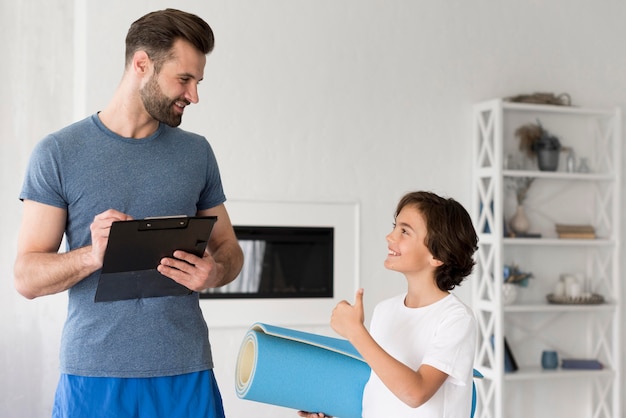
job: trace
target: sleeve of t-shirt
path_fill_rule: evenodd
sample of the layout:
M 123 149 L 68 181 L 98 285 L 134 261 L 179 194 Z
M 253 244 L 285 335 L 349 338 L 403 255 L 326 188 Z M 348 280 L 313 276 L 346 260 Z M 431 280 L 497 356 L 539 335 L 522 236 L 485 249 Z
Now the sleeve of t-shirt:
M 476 331 L 474 318 L 465 309 L 456 309 L 444 318 L 437 330 L 436 335 L 423 359 L 422 363 L 431 365 L 449 375 L 454 383 L 463 385 L 468 381 L 470 372 L 472 374 L 475 349 L 475 339 Z
M 64 209 L 67 209 L 67 203 L 62 191 L 58 148 L 53 136 L 48 136 L 36 145 L 30 157 L 23 183 L 22 189 L 19 196 L 20 200 L 30 200 Z
M 197 210 L 205 210 L 219 205 L 225 202 L 226 198 L 223 189 L 218 163 L 212 148 L 207 141 L 207 155 L 206 178 L 205 186 L 200 196 L 197 206 Z

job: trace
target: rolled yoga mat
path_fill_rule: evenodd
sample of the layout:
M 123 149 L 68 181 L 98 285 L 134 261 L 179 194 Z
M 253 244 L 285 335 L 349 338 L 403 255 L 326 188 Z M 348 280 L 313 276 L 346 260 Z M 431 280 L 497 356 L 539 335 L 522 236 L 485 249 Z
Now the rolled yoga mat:
M 236 368 L 236 390 L 238 398 L 311 412 L 322 412 L 333 417 L 348 418 L 361 418 L 363 388 L 370 375 L 370 368 L 363 360 L 356 349 L 346 340 L 339 339 L 260 323 L 251 326 L 244 337 L 238 356 Z

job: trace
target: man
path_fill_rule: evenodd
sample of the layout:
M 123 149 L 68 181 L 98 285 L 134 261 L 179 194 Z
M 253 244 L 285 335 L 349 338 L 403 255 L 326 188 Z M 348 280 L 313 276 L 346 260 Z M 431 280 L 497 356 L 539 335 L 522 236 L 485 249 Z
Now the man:
M 202 80 L 207 55 L 213 49 L 214 39 L 210 26 L 197 16 L 177 10 L 168 9 L 147 14 L 132 24 L 127 34 L 125 71 L 113 98 L 104 110 L 48 136 L 39 143 L 32 154 L 20 197 L 24 204 L 15 269 L 15 287 L 28 299 L 69 290 L 68 314 L 62 335 L 60 363 L 61 373 L 53 410 L 53 417 L 224 417 L 221 397 L 215 381 L 207 327 L 200 310 L 198 291 L 227 284 L 235 278 L 242 266 L 243 256 L 224 205 L 225 198 L 215 157 L 206 139 L 178 128 L 186 105 L 198 102 L 197 84 Z M 193 291 L 187 296 L 170 296 L 107 302 L 93 302 L 111 222 L 167 215 L 218 216 L 203 257 L 180 251 L 161 261 L 157 271 Z M 67 252 L 57 253 L 64 234 L 67 240 Z

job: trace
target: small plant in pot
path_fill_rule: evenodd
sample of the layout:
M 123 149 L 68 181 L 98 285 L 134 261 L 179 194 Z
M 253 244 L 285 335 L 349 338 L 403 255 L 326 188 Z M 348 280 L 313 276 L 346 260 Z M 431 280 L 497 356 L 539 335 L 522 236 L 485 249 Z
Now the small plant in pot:
M 562 148 L 561 144 L 558 138 L 545 130 L 538 119 L 536 124 L 529 124 L 521 126 L 515 131 L 515 135 L 520 139 L 519 149 L 526 152 L 529 157 L 537 157 L 538 166 L 541 171 L 557 171 L 559 159 L 559 154 Z
M 518 286 L 525 287 L 529 286 L 529 279 L 533 277 L 533 274 L 529 272 L 522 272 L 516 264 L 509 265 L 504 265 L 503 274 L 504 281 L 502 285 L 502 303 L 505 305 L 510 305 L 517 299 L 518 293 Z

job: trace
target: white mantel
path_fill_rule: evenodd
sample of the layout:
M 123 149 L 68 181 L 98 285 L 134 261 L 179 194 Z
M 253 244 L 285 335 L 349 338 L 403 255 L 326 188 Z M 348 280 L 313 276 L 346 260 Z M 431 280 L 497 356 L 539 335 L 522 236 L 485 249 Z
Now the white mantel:
M 201 299 L 201 308 L 210 327 L 246 327 L 256 322 L 262 322 L 281 326 L 306 325 L 327 325 L 333 308 L 341 300 L 353 300 L 355 292 L 359 285 L 358 267 L 359 263 L 358 254 L 359 206 L 355 203 L 280 202 L 246 201 L 227 201 L 226 206 L 233 225 L 277 226 L 334 227 L 334 233 L 334 281 L 333 298 L 285 298 L 257 299 L 253 298 L 237 299 Z

